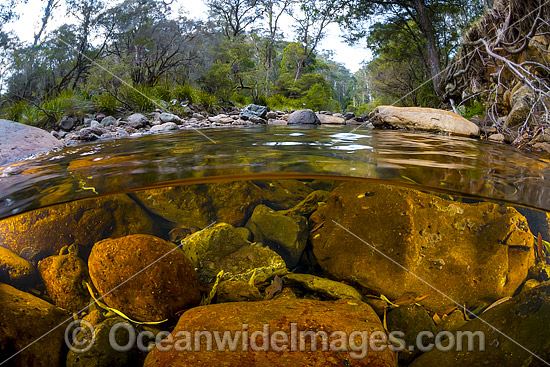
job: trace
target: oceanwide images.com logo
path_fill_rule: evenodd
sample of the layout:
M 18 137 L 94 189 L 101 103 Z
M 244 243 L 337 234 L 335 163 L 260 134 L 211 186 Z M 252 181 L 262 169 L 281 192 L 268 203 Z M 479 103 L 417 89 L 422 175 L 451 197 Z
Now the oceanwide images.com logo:
M 425 353 L 435 349 L 442 351 L 485 351 L 485 336 L 483 332 L 459 331 L 455 333 L 445 331 L 435 334 L 430 331 L 419 332 L 413 345 L 407 345 L 404 332 L 398 331 L 354 331 L 350 332 L 338 331 L 327 332 L 322 330 L 299 330 L 297 323 L 289 323 L 289 332 L 281 330 L 273 330 L 269 324 L 264 324 L 261 330 L 250 328 L 248 324 L 242 324 L 241 330 L 213 330 L 179 331 L 174 334 L 164 330 L 155 335 L 150 331 L 137 331 L 129 322 L 121 322 L 112 326 L 109 333 L 109 344 L 114 351 L 127 352 L 134 348 L 147 352 L 155 348 L 162 352 L 174 350 L 181 353 L 210 351 L 245 352 L 249 351 L 262 352 L 348 352 L 351 359 L 363 359 L 371 352 L 381 352 L 387 349 L 397 352 L 418 350 Z M 65 340 L 69 348 L 75 353 L 85 353 L 93 347 L 96 337 L 93 326 L 84 320 L 72 322 L 65 330 Z M 120 338 L 120 333 L 124 333 L 125 338 Z

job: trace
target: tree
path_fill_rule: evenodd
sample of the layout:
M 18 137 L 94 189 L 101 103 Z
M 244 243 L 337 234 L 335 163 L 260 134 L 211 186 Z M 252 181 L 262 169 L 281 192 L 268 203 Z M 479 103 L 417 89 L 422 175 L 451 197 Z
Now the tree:
M 414 47 L 422 49 L 422 61 L 427 74 L 432 81 L 434 89 L 438 95 L 443 95 L 443 87 L 441 83 L 442 65 L 447 63 L 453 48 L 458 44 L 458 39 L 454 37 L 454 45 L 449 49 L 447 34 L 450 27 L 456 29 L 468 24 L 480 15 L 482 10 L 482 4 L 477 0 L 346 0 L 347 16 L 342 19 L 341 24 L 345 26 L 349 32 L 348 38 L 352 42 L 364 37 L 369 33 L 373 25 L 379 24 L 399 24 L 404 32 L 408 32 L 414 42 Z M 420 32 L 421 37 L 415 34 L 415 29 L 410 26 L 412 21 Z M 451 14 L 457 19 L 449 23 L 448 14 Z M 365 21 L 365 19 L 383 19 L 377 22 Z
M 259 0 L 207 0 L 206 2 L 212 16 L 220 20 L 223 33 L 228 39 L 235 39 L 244 33 L 248 27 L 261 17 L 261 13 L 259 5 Z
M 302 50 L 301 55 L 297 62 L 295 74 L 295 82 L 300 78 L 303 70 L 307 65 L 307 61 L 310 60 L 318 45 L 325 35 L 327 26 L 336 21 L 341 14 L 341 10 L 343 9 L 342 2 L 337 0 L 308 0 L 310 1 L 297 2 L 298 7 L 295 6 L 289 13 L 296 22 L 295 28 L 297 43 L 301 46 Z

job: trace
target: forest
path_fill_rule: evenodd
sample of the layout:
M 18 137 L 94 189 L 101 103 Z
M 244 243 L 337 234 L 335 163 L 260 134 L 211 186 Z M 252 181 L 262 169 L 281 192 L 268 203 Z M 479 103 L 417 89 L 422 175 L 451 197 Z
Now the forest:
M 168 108 L 175 113 L 185 114 L 188 104 L 210 111 L 256 103 L 275 109 L 293 109 L 306 108 L 363 114 L 382 104 L 437 107 L 446 101 L 444 72 L 459 53 L 463 38 L 469 28 L 492 4 L 477 0 L 206 0 L 210 15 L 207 20 L 192 19 L 184 13 L 178 13 L 169 1 L 147 0 L 129 0 L 110 2 L 102 0 L 42 0 L 42 17 L 31 41 L 24 41 L 4 26 L 25 15 L 16 13 L 17 6 L 27 0 L 9 0 L 0 6 L 0 117 L 42 127 L 52 126 L 64 115 L 82 115 L 94 110 L 114 114 L 121 111 L 149 112 L 160 106 Z M 331 60 L 331 54 L 319 50 L 319 43 L 326 34 L 327 26 L 338 24 L 348 42 L 366 41 L 374 57 L 365 61 L 361 69 L 353 74 L 343 65 Z M 294 39 L 282 39 L 281 16 L 292 16 Z M 485 107 L 474 97 L 460 110 L 466 115 L 472 115 Z M 72 20 L 50 31 L 50 24 L 59 17 Z

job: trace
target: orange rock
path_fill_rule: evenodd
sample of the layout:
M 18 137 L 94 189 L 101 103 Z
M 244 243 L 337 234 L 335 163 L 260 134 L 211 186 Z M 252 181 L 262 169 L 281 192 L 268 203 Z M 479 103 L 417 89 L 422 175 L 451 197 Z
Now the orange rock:
M 183 314 L 172 334 L 148 354 L 143 367 L 210 366 L 344 366 L 348 365 L 376 367 L 397 366 L 396 354 L 385 346 L 383 351 L 370 350 L 369 341 L 377 335 L 386 335 L 380 320 L 370 306 L 358 301 L 341 301 L 329 302 L 301 299 L 277 299 L 269 301 L 228 303 L 197 307 Z M 197 331 L 211 332 L 212 337 L 212 351 L 206 351 L 207 344 L 206 337 L 202 337 L 200 348 L 192 342 L 191 351 L 185 351 L 185 332 L 190 332 L 193 339 Z M 313 337 L 316 342 L 317 350 L 312 342 L 312 337 L 304 335 L 303 345 L 300 341 L 300 331 L 325 332 L 328 336 L 327 347 L 324 352 L 321 336 Z M 218 339 L 222 339 L 225 331 L 233 337 L 239 336 L 236 348 L 222 347 L 216 340 L 216 332 L 219 332 Z M 368 349 L 364 356 L 362 350 L 354 351 L 350 349 L 345 352 L 344 343 L 349 348 L 349 335 L 356 345 Z M 365 339 L 355 338 L 353 331 L 364 332 Z M 245 343 L 244 352 L 242 345 L 247 331 L 249 344 Z M 265 332 L 269 336 L 265 339 L 257 335 Z M 345 341 L 340 345 L 336 340 Z M 337 334 L 346 336 L 341 339 Z M 160 351 L 166 347 L 167 351 Z
M 96 243 L 92 249 L 88 262 L 90 277 L 100 296 L 104 295 L 103 301 L 109 306 L 122 312 L 129 317 L 141 321 L 158 321 L 173 317 L 175 313 L 184 309 L 198 305 L 200 301 L 200 293 L 197 275 L 191 263 L 181 250 L 165 240 L 153 236 L 138 234 L 115 239 L 107 239 Z

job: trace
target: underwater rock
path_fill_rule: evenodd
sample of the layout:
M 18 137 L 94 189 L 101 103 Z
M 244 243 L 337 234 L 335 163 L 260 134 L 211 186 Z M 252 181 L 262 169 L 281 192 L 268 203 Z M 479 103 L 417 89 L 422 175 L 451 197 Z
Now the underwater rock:
M 380 184 L 347 182 L 340 185 L 332 192 L 327 204 L 310 216 L 310 228 L 317 229 L 310 235 L 314 253 L 320 265 L 331 277 L 358 284 L 393 300 L 410 291 L 417 297 L 429 296 L 418 303 L 431 310 L 441 310 L 456 306 L 453 302 L 426 284 L 426 282 L 462 305 L 475 306 L 485 302 L 489 304 L 496 300 L 513 294 L 526 278 L 529 267 L 534 263 L 533 236 L 529 230 L 526 219 L 514 209 L 490 203 L 469 204 L 447 200 L 415 190 Z
M 186 185 L 153 189 L 138 192 L 132 195 L 136 200 L 153 213 L 181 227 L 195 227 L 204 228 L 216 221 L 228 223 L 237 226 L 243 225 L 251 214 L 254 207 L 261 202 L 260 189 L 250 181 L 236 181 L 204 185 Z
M 76 253 L 70 252 L 67 254 L 63 254 L 49 257 L 41 261 L 38 266 L 38 270 L 48 293 L 55 305 L 72 312 L 77 313 L 86 307 L 89 303 L 91 297 L 83 282 L 89 281 L 88 269 L 84 261 L 78 257 Z
M 278 213 L 290 216 L 298 215 L 308 217 L 321 206 L 324 205 L 330 194 L 329 191 L 320 190 L 316 190 L 308 195 L 305 199 L 292 208 L 285 210 L 278 211 Z
M 197 305 L 200 301 L 200 292 L 196 273 L 192 265 L 183 252 L 171 243 L 153 236 L 138 234 L 115 239 L 107 239 L 96 243 L 93 247 L 88 262 L 90 277 L 100 296 L 104 296 L 102 300 L 109 306 L 122 312 L 130 318 L 140 321 L 157 321 L 172 318 L 176 312 Z
M 255 286 L 251 285 L 247 282 L 244 281 L 229 280 L 220 282 L 217 291 L 217 303 L 236 302 L 243 302 L 258 301 L 263 300 L 263 297 Z
M 255 184 L 261 188 L 261 196 L 265 205 L 275 210 L 284 210 L 289 209 L 297 205 L 309 195 L 314 190 L 307 186 L 307 182 L 289 179 L 284 180 L 264 181 L 254 181 Z
M 309 291 L 317 293 L 330 300 L 349 299 L 361 301 L 363 298 L 360 292 L 353 287 L 336 281 L 308 274 L 289 273 L 283 277 L 284 283 L 304 288 Z
M 0 152 L 0 166 L 13 161 L 19 160 L 29 155 L 40 153 L 62 148 L 64 144 L 49 133 L 41 129 L 8 120 L 0 119 L 0 145 L 2 148 Z
M 156 189 L 143 190 L 132 194 L 132 197 L 148 210 L 157 215 L 165 219 L 182 227 L 195 227 L 204 228 L 215 221 L 215 213 L 213 212 L 211 199 L 206 194 L 205 188 L 199 185 L 183 185 L 172 187 L 164 187 Z
M 35 210 L 7 218 L 0 221 L 0 242 L 5 247 L 17 253 L 28 247 L 32 247 L 38 249 L 44 257 L 58 254 L 61 248 L 77 242 L 84 250 L 96 242 L 109 237 L 116 238 L 131 234 L 140 233 L 155 234 L 154 224 L 147 214 L 133 201 L 124 194 L 100 197 L 67 203 Z
M 135 366 L 142 365 L 145 353 L 139 351 L 136 346 L 126 352 L 114 350 L 110 342 L 110 334 L 113 326 L 122 324 L 128 321 L 120 317 L 111 317 L 93 326 L 94 338 L 94 342 L 90 349 L 76 352 L 72 350 L 68 352 L 66 364 L 67 367 L 112 367 Z M 114 331 L 112 336 L 118 346 L 125 346 L 131 343 L 129 334 L 126 328 L 122 327 L 117 327 Z M 79 343 L 86 338 L 91 338 L 90 331 L 85 326 L 76 334 L 76 338 Z M 146 345 L 146 339 L 142 342 Z M 79 349 L 77 345 L 74 349 Z
M 251 215 L 254 207 L 261 203 L 262 198 L 260 188 L 250 181 L 234 181 L 207 185 L 207 193 L 210 197 L 216 214 L 216 219 L 218 223 L 228 223 L 236 227 L 243 226 Z
M 28 261 L 6 248 L 0 246 L 0 281 L 8 284 L 20 289 L 26 288 L 34 284 L 36 280 L 36 271 L 33 265 Z
M 180 318 L 176 327 L 171 334 L 172 344 L 169 337 L 162 345 L 185 346 L 185 331 L 191 332 L 195 330 L 228 331 L 234 336 L 238 335 L 236 346 L 231 352 L 227 344 L 220 346 L 212 336 L 212 351 L 207 351 L 205 337 L 201 337 L 201 348 L 194 348 L 194 335 L 188 335 L 190 352 L 176 348 L 161 352 L 158 348 L 154 348 L 147 356 L 143 367 L 208 366 L 254 366 L 258 367 L 277 366 L 364 366 L 375 367 L 396 366 L 396 354 L 386 347 L 382 352 L 369 349 L 369 340 L 356 341 L 358 346 L 363 345 L 368 352 L 363 355 L 361 350 L 354 352 L 348 346 L 348 336 L 357 330 L 365 331 L 369 335 L 385 335 L 384 329 L 378 317 L 367 303 L 343 301 L 329 302 L 280 298 L 268 301 L 227 303 L 197 307 L 184 313 Z M 243 320 L 246 320 L 250 346 L 244 350 L 240 345 L 244 345 Z M 324 332 L 328 335 L 327 350 L 323 350 L 320 334 Z M 300 332 L 311 331 L 303 336 L 303 348 L 300 347 Z M 291 333 L 291 323 L 295 323 L 295 332 Z M 264 324 L 266 328 L 267 337 L 263 340 Z M 291 349 L 293 342 L 296 349 Z M 282 337 L 286 334 L 286 342 Z
M 284 261 L 279 255 L 268 248 L 253 244 L 246 240 L 243 233 L 239 230 L 226 223 L 221 223 L 204 230 L 186 239 L 182 244 L 182 248 L 189 257 L 198 270 L 200 283 L 204 284 L 213 282 L 220 271 L 224 270 L 223 280 L 232 278 L 236 280 L 249 280 L 254 274 L 256 281 L 261 282 L 274 275 L 286 273 L 286 265 Z
M 403 332 L 404 335 L 402 339 L 404 340 L 406 346 L 416 345 L 416 339 L 419 334 L 424 331 L 429 331 L 435 335 L 436 331 L 436 326 L 426 310 L 421 306 L 413 304 L 398 307 L 388 312 L 386 321 L 388 330 L 393 332 L 398 331 Z M 398 354 L 398 358 L 400 362 L 405 364 L 413 359 L 420 352 L 418 349 L 414 352 L 405 351 Z M 424 342 L 429 343 L 426 339 Z
M 376 127 L 389 125 L 394 128 L 402 128 L 412 130 L 416 130 L 434 132 L 445 132 L 458 135 L 467 136 L 480 136 L 480 131 L 478 126 L 463 117 L 452 112 L 430 108 L 412 107 L 378 106 L 369 116 L 370 122 Z
M 258 205 L 255 209 L 246 227 L 253 233 L 255 242 L 261 243 L 268 246 L 280 255 L 285 261 L 289 268 L 293 268 L 297 265 L 306 246 L 309 233 L 307 219 L 302 216 L 286 216 L 275 211 L 264 205 Z
M 550 285 L 545 285 L 521 294 L 506 302 L 500 304 L 483 313 L 479 317 L 465 323 L 457 332 L 468 333 L 466 332 L 476 333 L 473 339 L 473 350 L 469 351 L 467 342 L 470 338 L 466 337 L 462 338 L 462 349 L 458 350 L 456 345 L 452 348 L 445 351 L 435 349 L 420 356 L 409 366 L 414 367 L 429 367 L 492 366 L 512 367 L 519 366 L 545 366 L 550 358 L 550 329 L 546 326 L 550 324 Z M 480 343 L 486 348 L 480 351 Z M 456 338 L 456 344 L 460 343 L 460 339 Z M 479 341 L 482 335 L 484 342 Z
M 465 320 L 464 309 L 456 309 L 449 314 L 442 317 L 442 322 L 436 326 L 437 332 L 442 331 L 448 331 L 455 332 L 459 328 L 463 326 L 467 321 Z
M 65 324 L 70 318 L 68 313 L 45 301 L 32 295 L 16 289 L 6 284 L 0 283 L 0 338 L 0 361 L 5 362 L 10 366 L 21 367 L 35 367 L 60 366 L 64 357 L 64 338 Z M 47 337 L 42 337 L 47 333 Z
M 257 282 L 261 282 L 275 275 L 280 275 L 286 273 L 286 265 L 283 259 L 276 253 L 268 248 L 252 244 L 244 238 L 242 233 L 229 224 L 225 223 L 221 223 L 194 234 L 183 240 L 181 248 L 198 270 L 200 283 L 204 284 L 213 282 L 220 271 L 224 269 L 223 281 L 232 278 L 236 280 L 248 280 L 254 275 Z

